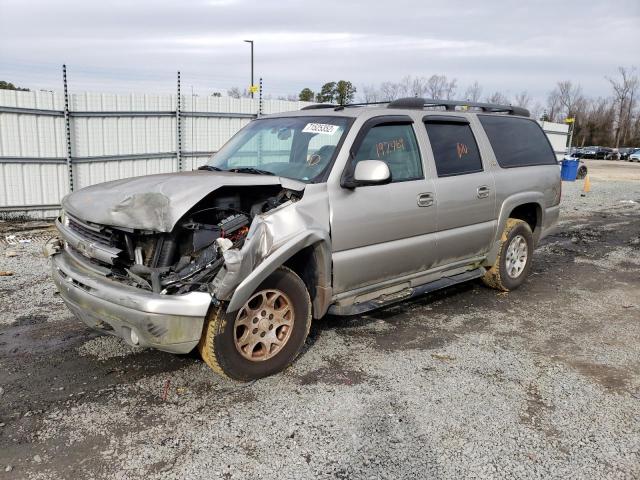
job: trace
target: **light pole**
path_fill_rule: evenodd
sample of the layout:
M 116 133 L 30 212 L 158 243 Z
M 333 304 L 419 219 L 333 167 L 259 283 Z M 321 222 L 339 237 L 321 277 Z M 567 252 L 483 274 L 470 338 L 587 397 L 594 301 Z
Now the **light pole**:
M 245 41 L 243 42 L 250 43 L 251 47 L 251 80 L 250 87 L 251 93 L 251 98 L 254 98 L 253 88 L 254 82 L 254 41 L 252 40 L 244 40 Z

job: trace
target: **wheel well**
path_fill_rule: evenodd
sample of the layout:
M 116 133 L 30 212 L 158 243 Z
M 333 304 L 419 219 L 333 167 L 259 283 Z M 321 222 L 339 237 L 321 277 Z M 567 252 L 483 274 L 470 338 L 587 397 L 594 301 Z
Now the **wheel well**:
M 304 248 L 295 254 L 286 261 L 283 265 L 294 271 L 304 282 L 308 290 L 313 306 L 313 314 L 314 318 L 319 318 L 324 315 L 328 306 L 327 302 L 330 298 L 326 298 L 331 286 L 330 258 L 326 258 L 327 253 L 317 243 Z
M 526 203 L 528 204 L 523 204 L 513 209 L 508 218 L 516 218 L 524 221 L 528 223 L 532 231 L 533 232 L 540 223 L 542 211 L 540 205 L 536 203 Z
M 292 270 L 302 279 L 310 293 L 311 297 L 313 298 L 312 288 L 315 283 L 315 280 L 317 276 L 314 271 L 315 269 L 313 265 L 313 247 L 309 246 L 301 250 L 286 261 L 284 265 Z

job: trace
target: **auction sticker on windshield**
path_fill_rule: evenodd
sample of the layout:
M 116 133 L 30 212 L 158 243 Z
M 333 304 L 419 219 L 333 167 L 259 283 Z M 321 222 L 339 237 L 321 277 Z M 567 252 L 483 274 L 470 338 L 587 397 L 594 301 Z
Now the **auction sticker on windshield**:
M 308 123 L 301 132 L 306 133 L 312 133 L 333 135 L 340 127 L 337 125 L 318 123 Z

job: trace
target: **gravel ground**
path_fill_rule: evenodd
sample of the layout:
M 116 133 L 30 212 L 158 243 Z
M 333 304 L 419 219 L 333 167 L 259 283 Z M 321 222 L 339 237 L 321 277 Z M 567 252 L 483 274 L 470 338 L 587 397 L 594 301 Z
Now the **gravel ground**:
M 532 275 L 523 288 L 505 295 L 471 282 L 407 303 L 352 318 L 329 317 L 315 324 L 302 357 L 284 373 L 246 385 L 216 378 L 198 358 L 132 348 L 115 338 L 93 334 L 68 313 L 49 282 L 39 240 L 16 247 L 0 246 L 0 269 L 16 272 L 12 277 L 0 277 L 0 478 L 114 478 L 118 479 L 253 478 L 640 478 L 640 181 L 620 180 L 606 163 L 589 162 L 592 191 L 581 197 L 583 182 L 563 183 L 562 221 L 557 231 L 537 249 Z M 9 248 L 19 255 L 4 257 Z

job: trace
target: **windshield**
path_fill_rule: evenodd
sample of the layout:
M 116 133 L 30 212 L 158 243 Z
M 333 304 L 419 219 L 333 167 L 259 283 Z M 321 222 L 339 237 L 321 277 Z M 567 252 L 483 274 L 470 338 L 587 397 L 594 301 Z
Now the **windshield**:
M 213 170 L 238 171 L 243 173 L 270 174 L 287 177 L 306 182 L 320 182 L 325 172 L 329 169 L 340 142 L 348 128 L 351 119 L 343 117 L 307 116 L 303 117 L 273 118 L 255 120 L 241 130 L 212 157 L 203 168 Z

